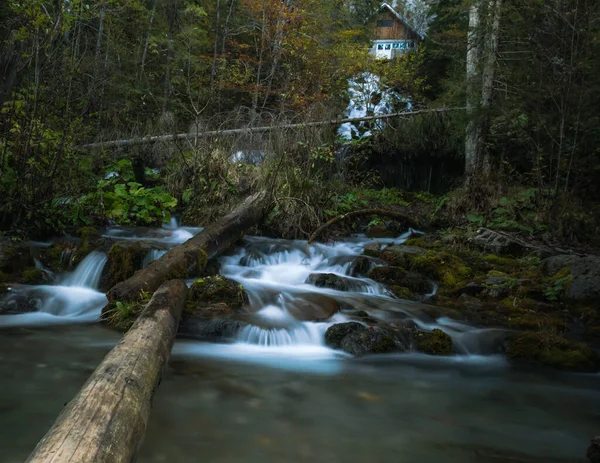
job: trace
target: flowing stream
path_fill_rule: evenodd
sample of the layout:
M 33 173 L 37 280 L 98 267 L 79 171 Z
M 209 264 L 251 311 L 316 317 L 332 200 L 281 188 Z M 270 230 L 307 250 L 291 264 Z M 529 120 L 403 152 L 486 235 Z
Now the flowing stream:
M 569 374 L 510 366 L 496 349 L 504 334 L 502 330 L 481 329 L 449 319 L 433 319 L 426 314 L 426 295 L 421 303 L 393 298 L 386 287 L 365 277 L 357 268 L 357 258 L 372 240 L 360 236 L 329 245 L 247 236 L 245 245 L 220 258 L 220 274 L 242 283 L 250 299 L 247 323 L 230 342 L 221 344 L 184 340 L 176 342 L 168 371 L 158 391 L 146 437 L 138 462 L 328 462 L 420 462 L 581 461 L 590 438 L 600 430 L 600 377 Z M 107 299 L 97 289 L 106 261 L 105 253 L 93 252 L 70 274 L 54 276 L 53 284 L 13 287 L 7 298 L 16 304 L 26 298 L 32 312 L 0 316 L 0 446 L 3 450 L 2 462 L 22 462 L 111 347 L 118 341 L 119 335 L 94 323 Z M 332 324 L 354 319 L 355 310 L 365 311 L 372 320 L 388 323 L 410 319 L 424 330 L 441 329 L 450 335 L 459 352 L 446 358 L 408 352 L 354 358 L 324 345 L 324 333 Z M 105 237 L 157 243 L 146 259 L 145 266 L 174 245 L 188 239 L 202 229 L 182 228 L 173 223 L 161 229 L 108 229 Z M 341 277 L 345 290 L 318 287 L 313 283 L 320 274 Z M 402 243 L 408 235 L 381 241 L 385 244 Z M 372 259 L 367 269 L 380 263 Z

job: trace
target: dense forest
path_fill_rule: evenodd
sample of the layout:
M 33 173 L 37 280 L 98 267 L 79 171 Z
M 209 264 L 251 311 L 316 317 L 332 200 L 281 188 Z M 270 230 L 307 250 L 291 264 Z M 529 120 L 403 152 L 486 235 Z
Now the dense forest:
M 305 0 L 1 0 L 0 5 L 0 377 L 0 443 L 5 461 L 42 463 L 143 462 L 250 461 L 302 461 L 577 462 L 598 430 L 600 391 L 600 4 L 599 0 Z M 595 437 L 586 454 L 591 463 L 600 463 L 600 437 Z
M 456 219 L 495 224 L 532 234 L 549 232 L 560 239 L 588 242 L 597 236 L 600 174 L 596 105 L 599 90 L 599 8 L 595 1 L 419 1 L 396 7 L 426 35 L 418 50 L 392 62 L 373 59 L 368 52 L 378 1 L 284 1 L 220 0 L 213 2 L 175 0 L 9 1 L 1 5 L 2 40 L 0 88 L 2 150 L 0 224 L 8 233 L 46 233 L 108 220 L 120 223 L 151 223 L 167 219 L 172 208 L 187 209 L 190 223 L 215 217 L 193 217 L 196 211 L 267 183 L 271 173 L 292 177 L 278 196 L 303 200 L 300 205 L 281 198 L 283 211 L 302 216 L 286 233 L 290 236 L 305 236 L 343 200 L 343 194 L 366 188 L 397 187 L 445 195 L 451 190 Z M 386 88 L 402 96 L 392 111 L 406 111 L 408 100 L 415 109 L 456 108 L 460 110 L 389 120 L 370 136 L 341 141 L 332 125 L 303 130 L 277 130 L 249 136 L 215 136 L 148 144 L 132 142 L 144 136 L 192 133 L 343 118 L 349 95 L 349 83 L 368 73 L 377 75 L 379 88 L 362 98 L 371 115 Z M 270 153 L 260 170 L 234 163 L 230 155 L 236 152 Z M 498 200 L 517 200 L 527 196 L 527 203 L 498 215 Z M 118 147 L 85 149 L 85 144 L 116 139 L 133 141 Z M 355 155 L 340 163 L 339 151 L 343 147 Z M 122 177 L 104 178 L 107 173 L 118 171 Z

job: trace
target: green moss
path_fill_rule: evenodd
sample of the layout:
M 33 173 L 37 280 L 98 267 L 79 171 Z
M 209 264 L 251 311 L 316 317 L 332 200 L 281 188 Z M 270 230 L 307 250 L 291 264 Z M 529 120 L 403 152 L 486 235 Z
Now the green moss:
M 416 347 L 418 351 L 432 355 L 451 355 L 453 350 L 451 337 L 440 329 L 435 329 L 431 332 L 419 332 L 415 334 Z
M 403 245 L 420 247 L 424 248 L 428 246 L 427 245 L 423 237 L 421 236 L 419 237 L 415 237 L 409 238 L 405 243 L 404 241 Z
M 137 300 L 125 302 L 118 301 L 111 305 L 109 309 L 105 311 L 103 315 L 106 321 L 107 325 L 121 331 L 128 331 L 150 300 L 153 294 L 149 292 L 141 291 Z
M 71 262 L 73 266 L 77 266 L 83 259 L 93 251 L 94 251 L 95 247 L 91 245 L 86 241 L 82 243 L 82 245 L 78 247 L 72 257 Z
M 511 274 L 510 269 L 518 269 L 520 266 L 519 261 L 516 259 L 505 257 L 501 257 L 493 254 L 483 255 L 482 260 L 495 267 L 495 269 L 508 270 Z
M 390 287 L 392 291 L 395 296 L 401 299 L 404 299 L 411 300 L 415 298 L 415 293 L 405 286 L 394 285 Z
M 544 293 L 549 301 L 554 302 L 564 298 L 568 293 L 571 284 L 573 280 L 573 276 L 570 267 L 565 267 L 548 279 L 546 283 L 547 285 Z
M 220 276 L 212 276 L 204 278 L 197 279 L 190 289 L 186 306 L 187 313 L 193 312 L 199 308 L 204 306 L 221 303 L 226 304 L 233 309 L 239 308 L 247 302 L 247 296 L 243 288 L 243 286 L 232 280 L 227 279 Z
M 539 363 L 543 365 L 566 370 L 592 372 L 597 371 L 600 366 L 600 360 L 597 354 L 586 344 L 569 340 L 552 332 L 524 332 L 515 334 L 509 342 L 506 353 L 509 358 L 519 360 Z
M 505 277 L 509 276 L 505 273 L 500 271 L 494 270 L 492 270 L 487 273 L 488 278 L 489 277 Z
M 78 230 L 78 235 L 82 242 L 85 243 L 85 242 L 97 240 L 101 238 L 101 235 L 97 229 L 93 227 L 83 227 Z
M 444 289 L 453 289 L 466 280 L 472 274 L 472 270 L 459 258 L 446 252 L 440 252 L 428 251 L 423 255 L 412 258 L 411 263 L 411 269 L 421 273 L 440 282 Z
M 208 257 L 206 253 L 203 249 L 198 249 L 197 254 L 197 266 L 198 272 L 202 271 L 203 270 L 207 267 L 208 261 Z
M 40 269 L 36 268 L 28 268 L 23 272 L 22 276 L 21 281 L 26 284 L 37 284 L 43 282 L 44 278 L 44 274 Z
M 106 267 L 106 271 L 103 277 L 102 283 L 102 287 L 109 288 L 119 282 L 124 281 L 130 277 L 138 270 L 142 268 L 144 259 L 149 249 L 137 243 L 117 243 L 110 248 L 108 254 L 108 258 Z

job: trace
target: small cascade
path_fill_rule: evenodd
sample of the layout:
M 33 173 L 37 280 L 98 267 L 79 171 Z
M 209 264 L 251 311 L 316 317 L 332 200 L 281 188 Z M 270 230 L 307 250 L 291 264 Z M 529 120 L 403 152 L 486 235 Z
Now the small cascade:
M 152 249 L 147 253 L 147 254 L 144 259 L 143 263 L 143 267 L 145 268 L 151 263 L 157 260 L 165 254 L 168 252 L 166 250 Z
M 94 289 L 98 288 L 104 267 L 107 261 L 107 255 L 101 252 L 93 251 L 83 259 L 76 269 L 65 277 L 62 282 L 63 286 L 78 287 L 82 287 Z

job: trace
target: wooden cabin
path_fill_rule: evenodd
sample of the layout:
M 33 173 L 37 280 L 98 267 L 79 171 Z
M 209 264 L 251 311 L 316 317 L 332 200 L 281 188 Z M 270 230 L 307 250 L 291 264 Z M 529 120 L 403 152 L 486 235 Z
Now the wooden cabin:
M 371 53 L 377 58 L 384 59 L 392 59 L 403 55 L 408 52 L 415 50 L 423 37 L 403 16 L 387 3 L 383 3 L 377 15 L 374 25 L 373 37 L 371 49 Z

